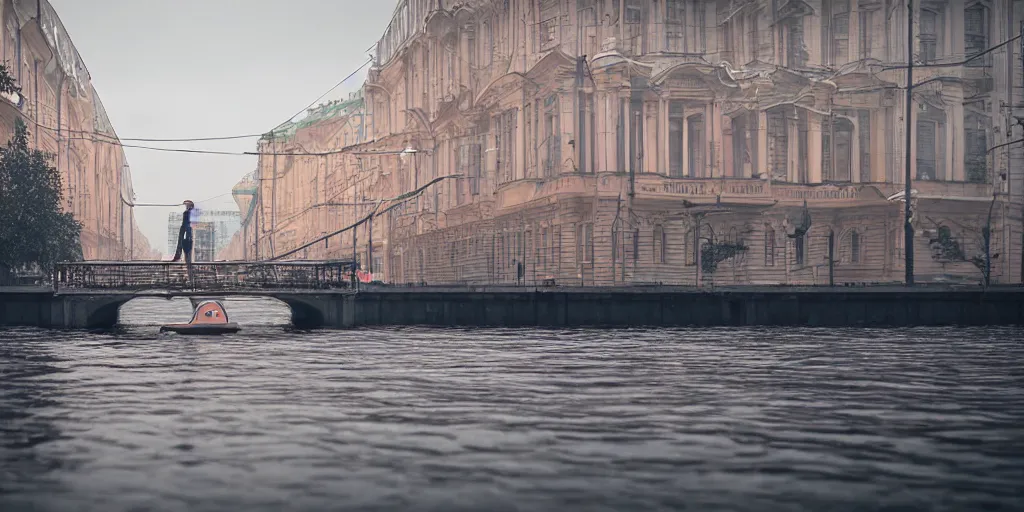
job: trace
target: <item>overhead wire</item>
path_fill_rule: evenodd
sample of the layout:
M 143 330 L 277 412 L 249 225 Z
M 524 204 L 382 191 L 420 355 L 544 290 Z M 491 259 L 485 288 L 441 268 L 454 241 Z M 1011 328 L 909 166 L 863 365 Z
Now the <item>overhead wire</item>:
M 316 105 L 328 95 L 353 77 L 373 61 L 372 57 L 304 108 L 296 113 L 269 132 L 254 134 L 245 134 L 224 136 L 172 138 L 120 137 L 105 132 L 61 128 L 45 125 L 31 118 L 24 119 L 36 127 L 58 134 L 62 133 L 93 136 L 91 137 L 67 137 L 62 140 L 86 140 L 96 143 L 104 143 L 117 146 L 135 149 L 179 153 L 237 156 L 271 156 L 276 155 L 281 156 L 298 155 L 321 156 L 340 153 L 340 151 L 317 153 L 274 153 L 252 152 L 237 152 L 184 148 L 162 148 L 145 145 L 127 144 L 123 142 L 204 142 L 237 140 L 264 137 L 288 123 L 304 112 Z
M 278 125 L 268 133 L 275 131 L 282 126 L 292 121 L 293 119 L 309 109 L 317 105 L 325 97 L 353 77 L 373 61 L 373 57 L 371 57 L 358 68 L 352 72 L 330 89 L 304 108 L 300 110 L 283 122 Z

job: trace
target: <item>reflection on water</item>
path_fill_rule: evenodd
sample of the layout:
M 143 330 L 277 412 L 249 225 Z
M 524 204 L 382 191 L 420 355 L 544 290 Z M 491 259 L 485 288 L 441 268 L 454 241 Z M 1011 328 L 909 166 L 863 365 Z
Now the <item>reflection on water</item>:
M 87 334 L 32 330 L 0 330 L 0 510 L 658 510 L 863 510 L 889 506 L 917 510 L 1012 510 L 1024 499 L 1024 368 L 1024 331 L 1012 329 L 826 330 L 802 329 L 628 330 L 478 330 L 392 329 L 304 333 L 287 329 L 288 308 L 268 301 L 228 301 L 228 313 L 248 329 L 228 337 L 189 338 L 157 333 L 160 323 L 179 322 L 191 312 L 187 301 L 137 301 L 122 309 L 124 328 L 115 333 Z
M 131 300 L 120 309 L 120 323 L 127 327 L 140 327 L 157 326 L 175 323 L 186 323 L 191 319 L 193 308 L 188 298 L 178 297 L 173 299 L 139 298 Z M 286 326 L 290 324 L 290 310 L 287 305 L 274 299 L 264 298 L 243 298 L 218 299 L 225 307 L 230 321 L 248 326 Z

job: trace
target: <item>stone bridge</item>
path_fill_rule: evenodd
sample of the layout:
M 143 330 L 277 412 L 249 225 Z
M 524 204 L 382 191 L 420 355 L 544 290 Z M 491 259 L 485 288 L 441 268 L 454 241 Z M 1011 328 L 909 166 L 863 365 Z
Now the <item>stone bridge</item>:
M 689 327 L 742 326 L 893 327 L 913 326 L 1024 325 L 1024 287 L 975 288 L 798 288 L 698 290 L 668 287 L 568 288 L 460 287 L 413 288 L 362 286 L 357 289 L 298 290 L 228 290 L 213 294 L 194 291 L 69 291 L 57 293 L 49 289 L 10 290 L 0 288 L 0 326 L 32 326 L 50 328 L 108 328 L 117 325 L 119 306 L 137 297 L 205 297 L 260 296 L 276 298 L 291 307 L 293 324 L 303 329 L 409 325 L 495 327 Z
M 342 324 L 342 304 L 358 290 L 358 280 L 353 277 L 354 264 L 347 260 L 327 261 L 265 262 L 222 262 L 185 264 L 168 262 L 95 262 L 63 263 L 57 266 L 53 281 L 52 325 L 70 328 L 103 328 L 116 325 L 120 307 L 132 299 L 143 297 L 160 298 L 188 297 L 195 303 L 200 300 L 238 296 L 275 298 L 291 308 L 293 325 L 302 328 Z

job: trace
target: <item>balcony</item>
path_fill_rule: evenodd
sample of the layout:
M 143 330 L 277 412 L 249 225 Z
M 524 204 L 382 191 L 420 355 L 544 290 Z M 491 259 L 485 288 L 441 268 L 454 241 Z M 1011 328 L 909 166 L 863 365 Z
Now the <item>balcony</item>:
M 911 184 L 918 198 L 925 199 L 977 200 L 992 198 L 993 188 L 991 184 L 928 180 L 914 180 Z M 888 197 L 904 191 L 904 184 L 872 184 Z
M 791 205 L 809 204 L 847 206 L 863 202 L 884 202 L 886 198 L 903 190 L 902 184 L 884 183 L 831 183 L 809 184 L 778 182 L 769 183 L 759 179 L 725 178 L 677 178 L 654 174 L 640 174 L 635 177 L 636 200 L 686 200 L 697 203 L 723 202 L 756 205 L 774 204 Z M 499 209 L 515 207 L 546 200 L 544 204 L 552 203 L 565 196 L 593 197 L 596 193 L 603 197 L 624 196 L 629 188 L 629 176 L 624 174 L 583 175 L 567 174 L 550 180 L 535 179 L 510 182 L 498 188 L 496 205 Z M 986 184 L 934 181 L 914 181 L 913 186 L 919 197 L 926 199 L 944 198 L 958 200 L 980 200 L 992 197 L 992 187 Z

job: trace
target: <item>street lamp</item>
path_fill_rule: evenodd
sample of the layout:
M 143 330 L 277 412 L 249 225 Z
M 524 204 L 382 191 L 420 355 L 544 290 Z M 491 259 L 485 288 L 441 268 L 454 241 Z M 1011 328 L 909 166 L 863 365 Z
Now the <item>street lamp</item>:
M 913 242 L 914 231 L 911 221 L 911 166 L 912 125 L 913 61 L 914 28 L 913 21 L 913 0 L 907 0 L 907 75 L 905 123 L 905 179 L 904 196 L 905 200 L 904 209 L 905 263 L 905 284 L 909 287 L 914 285 L 914 259 Z

